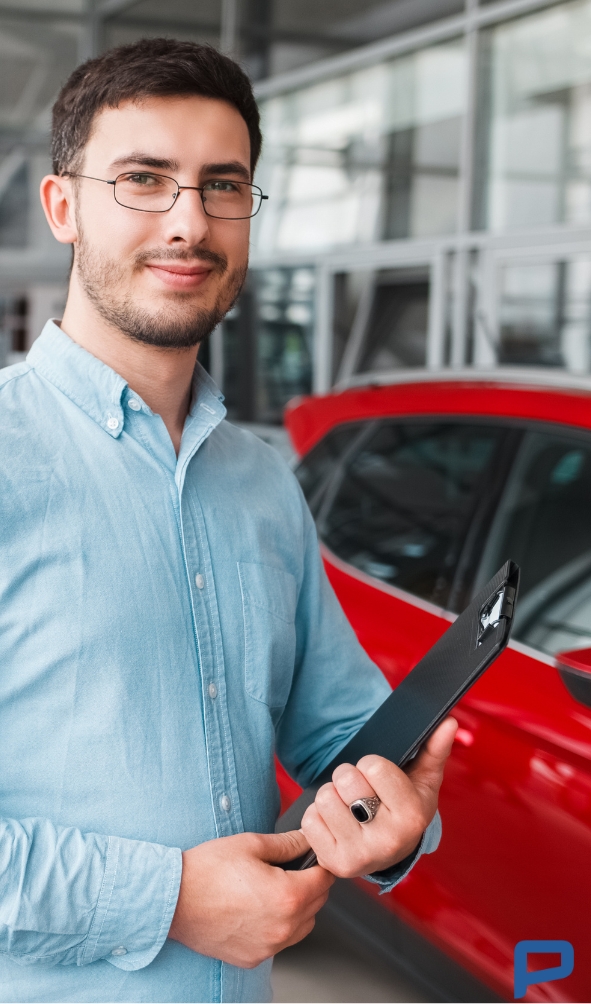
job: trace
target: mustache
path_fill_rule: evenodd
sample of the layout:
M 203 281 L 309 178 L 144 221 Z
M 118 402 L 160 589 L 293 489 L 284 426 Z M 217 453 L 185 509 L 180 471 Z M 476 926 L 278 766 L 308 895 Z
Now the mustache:
M 227 270 L 228 262 L 225 255 L 205 248 L 184 249 L 163 248 L 161 249 L 149 249 L 137 253 L 134 259 L 136 268 L 140 268 L 147 263 L 154 261 L 162 262 L 167 261 L 174 261 L 188 263 L 194 265 L 204 263 L 211 265 L 221 274 Z

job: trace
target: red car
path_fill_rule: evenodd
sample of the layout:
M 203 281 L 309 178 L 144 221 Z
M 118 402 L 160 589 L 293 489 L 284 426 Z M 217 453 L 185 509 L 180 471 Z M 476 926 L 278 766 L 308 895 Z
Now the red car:
M 483 583 L 510 557 L 522 567 L 520 594 L 510 646 L 460 703 L 455 713 L 460 725 L 441 795 L 443 837 L 438 852 L 425 858 L 393 892 L 382 897 L 367 883 L 345 883 L 357 898 L 352 914 L 338 899 L 336 908 L 358 935 L 369 924 L 372 937 L 401 962 L 416 969 L 442 1000 L 513 1000 L 513 951 L 521 940 L 567 940 L 574 946 L 575 966 L 570 977 L 529 987 L 526 1001 L 587 1001 L 591 999 L 591 597 L 591 379 L 523 371 L 481 375 L 407 374 L 291 402 L 285 421 L 300 461 L 296 472 L 317 524 L 327 573 L 362 645 L 394 687 L 435 642 Z M 279 768 L 284 808 L 300 790 Z M 530 969 L 556 965 L 556 956 L 530 958 Z M 450 990 L 459 963 L 467 975 L 464 989 Z

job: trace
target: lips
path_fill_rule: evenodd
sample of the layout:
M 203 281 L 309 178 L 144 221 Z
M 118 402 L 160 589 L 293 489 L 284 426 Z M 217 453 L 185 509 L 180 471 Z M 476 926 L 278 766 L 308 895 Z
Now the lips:
M 211 273 L 213 269 L 206 265 L 185 265 L 178 263 L 164 263 L 160 264 L 150 264 L 146 266 L 155 278 L 170 287 L 178 289 L 187 289 L 196 288 L 203 284 Z

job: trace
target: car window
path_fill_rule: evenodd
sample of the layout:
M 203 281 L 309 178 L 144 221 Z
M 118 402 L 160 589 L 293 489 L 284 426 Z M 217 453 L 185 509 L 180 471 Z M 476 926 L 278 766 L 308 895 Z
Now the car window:
M 474 425 L 460 422 L 387 420 L 375 424 L 369 435 L 361 437 L 328 486 L 317 519 L 320 537 L 337 556 L 370 575 L 442 605 L 446 603 L 471 520 L 492 468 L 504 430 L 491 424 Z
M 357 422 L 340 425 L 334 428 L 317 444 L 304 457 L 294 470 L 299 481 L 309 506 L 314 514 L 317 510 L 325 487 L 328 481 L 333 474 L 337 465 L 343 458 L 364 427 L 369 427 L 370 423 Z
M 558 432 L 528 431 L 523 439 L 491 529 L 475 588 L 484 583 L 507 558 L 513 558 L 521 567 L 521 583 L 512 636 L 550 654 L 591 644 L 591 438 L 583 433 L 571 435 Z

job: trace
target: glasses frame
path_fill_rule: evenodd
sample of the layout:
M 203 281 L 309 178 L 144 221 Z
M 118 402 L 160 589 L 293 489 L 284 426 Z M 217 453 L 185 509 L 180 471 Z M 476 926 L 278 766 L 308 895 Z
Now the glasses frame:
M 192 190 L 200 192 L 204 213 L 211 218 L 229 220 L 241 220 L 254 218 L 258 213 L 264 200 L 268 200 L 269 196 L 263 194 L 262 189 L 251 183 L 237 181 L 233 179 L 217 178 L 211 180 L 218 181 L 227 181 L 232 184 L 246 185 L 259 194 L 259 204 L 255 212 L 247 216 L 235 217 L 222 217 L 208 212 L 204 196 L 205 186 L 181 186 L 175 178 L 149 171 L 137 171 L 135 172 L 122 172 L 113 180 L 108 180 L 76 173 L 65 172 L 63 176 L 73 178 L 81 178 L 89 180 L 95 180 L 113 186 L 113 195 L 117 204 L 132 211 L 158 214 L 168 212 L 175 206 L 181 191 L 186 190 Z M 118 200 L 116 194 L 116 185 L 118 180 L 133 174 L 144 174 L 172 181 L 176 186 L 177 190 L 173 197 L 173 202 L 167 209 L 157 210 L 140 209 L 136 207 L 128 206 Z

